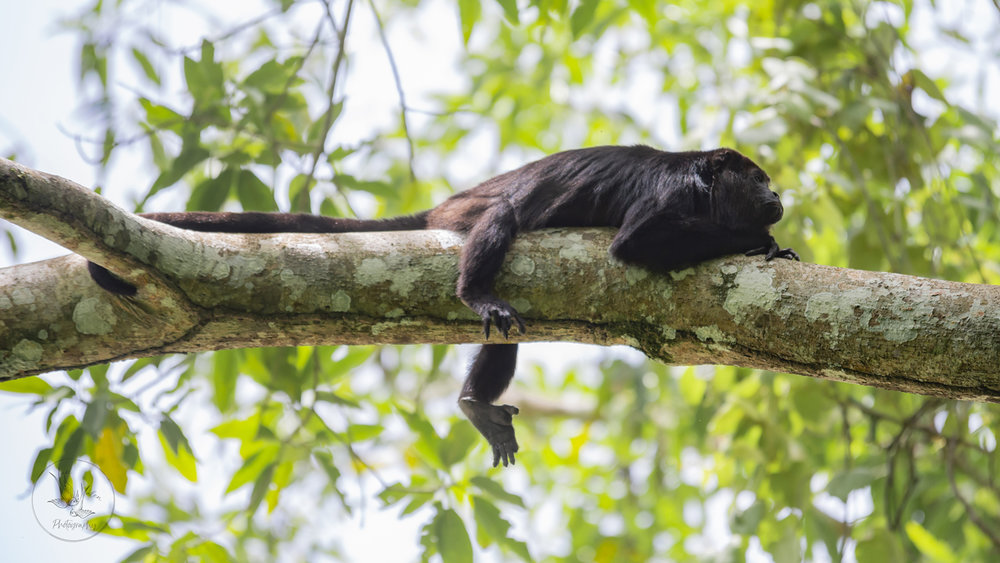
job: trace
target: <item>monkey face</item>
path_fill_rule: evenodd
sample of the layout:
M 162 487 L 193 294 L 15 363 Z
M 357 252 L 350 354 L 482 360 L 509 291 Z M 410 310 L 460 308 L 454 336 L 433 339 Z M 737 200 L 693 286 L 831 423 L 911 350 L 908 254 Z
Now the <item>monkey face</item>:
M 738 152 L 730 149 L 719 149 L 713 156 L 711 163 L 714 168 L 714 183 L 712 187 L 712 216 L 718 223 L 735 227 L 757 227 L 773 225 L 783 217 L 783 207 L 777 193 L 771 190 L 769 177 L 756 163 Z

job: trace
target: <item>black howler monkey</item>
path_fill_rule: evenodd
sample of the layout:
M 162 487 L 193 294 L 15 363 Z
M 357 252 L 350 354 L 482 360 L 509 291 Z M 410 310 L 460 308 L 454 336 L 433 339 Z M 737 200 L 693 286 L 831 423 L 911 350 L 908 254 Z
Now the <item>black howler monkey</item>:
M 491 323 L 506 339 L 512 326 L 524 333 L 524 321 L 510 304 L 494 295 L 492 285 L 514 236 L 520 232 L 552 227 L 619 227 L 609 253 L 623 262 L 662 272 L 680 269 L 708 259 L 736 253 L 774 258 L 799 259 L 792 249 L 780 249 L 768 229 L 784 215 L 778 195 L 769 189 L 770 178 L 753 161 L 733 149 L 690 152 L 666 152 L 643 146 L 622 147 L 606 146 L 561 152 L 500 175 L 453 196 L 431 210 L 409 216 L 380 220 L 362 220 L 282 213 L 151 213 L 142 216 L 185 229 L 212 232 L 251 233 L 301 232 L 318 233 L 431 229 L 445 229 L 465 234 L 466 240 L 461 251 L 457 296 L 482 318 L 482 330 L 488 339 Z M 473 362 L 458 400 L 462 410 L 493 447 L 493 465 L 513 463 L 518 448 L 511 420 L 517 407 L 492 404 L 510 384 L 515 368 L 517 344 L 485 344 Z M 88 265 L 95 282 L 108 291 L 127 296 L 135 295 L 137 289 L 93 263 Z

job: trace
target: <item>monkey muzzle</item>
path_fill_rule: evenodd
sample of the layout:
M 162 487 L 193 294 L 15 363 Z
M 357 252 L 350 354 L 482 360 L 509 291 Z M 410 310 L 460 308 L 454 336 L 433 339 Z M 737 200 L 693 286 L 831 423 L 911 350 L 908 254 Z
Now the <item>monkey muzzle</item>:
M 778 222 L 783 216 L 783 207 L 780 201 L 778 194 L 774 192 L 771 192 L 773 196 L 765 205 L 763 210 L 763 214 L 768 224 L 773 224 Z

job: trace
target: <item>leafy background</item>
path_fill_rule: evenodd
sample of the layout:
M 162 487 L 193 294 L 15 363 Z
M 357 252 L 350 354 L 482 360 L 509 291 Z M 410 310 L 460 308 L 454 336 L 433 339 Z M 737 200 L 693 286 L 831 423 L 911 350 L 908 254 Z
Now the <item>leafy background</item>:
M 96 186 L 116 201 L 140 210 L 284 210 L 366 217 L 415 212 L 489 176 L 556 150 L 606 143 L 647 143 L 672 150 L 733 145 L 758 161 L 776 181 L 787 209 L 775 236 L 813 262 L 979 283 L 999 283 L 997 143 L 998 9 L 988 2 L 734 1 L 539 1 L 285 0 L 230 4 L 122 0 L 93 2 L 58 26 L 76 39 L 77 108 L 62 126 L 92 165 Z M 515 469 L 489 471 L 487 449 L 453 404 L 468 354 L 439 346 L 258 349 L 149 360 L 4 383 L 4 402 L 43 412 L 47 439 L 23 465 L 24 488 L 53 460 L 85 456 L 101 467 L 122 498 L 107 530 L 128 560 L 287 561 L 339 560 L 353 554 L 346 523 L 365 523 L 409 560 L 703 561 L 985 561 L 1000 549 L 1000 489 L 997 485 L 997 407 L 933 399 L 793 376 L 726 367 L 672 368 L 644 361 L 634 353 L 559 345 L 528 346 L 507 401 L 524 407 L 516 422 L 523 452 Z M 6 155 L 33 164 L 32 135 L 21 133 L 0 146 Z M 24 235 L 8 229 L 5 252 L 23 261 Z

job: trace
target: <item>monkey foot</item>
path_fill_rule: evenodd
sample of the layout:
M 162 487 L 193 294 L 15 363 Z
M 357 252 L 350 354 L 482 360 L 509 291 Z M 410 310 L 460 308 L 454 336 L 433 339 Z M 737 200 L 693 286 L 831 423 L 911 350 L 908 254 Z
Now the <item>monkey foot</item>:
M 520 412 L 518 408 L 511 405 L 494 405 L 482 402 L 469 398 L 460 398 L 459 403 L 461 409 L 476 428 L 487 440 L 493 450 L 493 467 L 497 466 L 501 461 L 505 467 L 516 462 L 514 455 L 519 449 L 512 424 L 512 417 Z
M 511 328 L 516 326 L 520 334 L 525 334 L 525 324 L 517 311 L 508 303 L 500 299 L 494 298 L 481 302 L 469 303 L 470 307 L 482 317 L 484 338 L 489 339 L 491 322 L 497 329 L 507 340 Z

